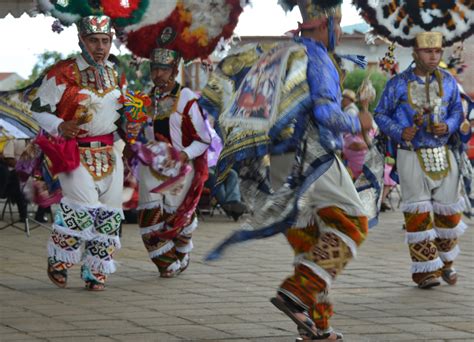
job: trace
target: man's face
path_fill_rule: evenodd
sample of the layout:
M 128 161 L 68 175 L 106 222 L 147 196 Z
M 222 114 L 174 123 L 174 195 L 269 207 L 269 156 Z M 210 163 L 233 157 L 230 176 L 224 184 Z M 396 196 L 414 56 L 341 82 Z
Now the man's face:
M 104 62 L 104 60 L 109 54 L 111 48 L 111 44 L 112 40 L 110 35 L 99 33 L 95 33 L 97 34 L 92 34 L 82 37 L 84 44 L 89 52 L 96 63 Z
M 438 48 L 430 48 L 428 49 L 416 49 L 415 52 L 417 55 L 419 59 L 429 71 L 431 71 L 435 70 L 438 66 L 441 60 L 442 56 L 442 49 Z
M 153 67 L 151 70 L 151 77 L 156 87 L 162 92 L 171 91 L 174 86 L 176 74 L 177 74 L 177 67 Z
M 328 25 L 323 25 L 320 27 L 315 29 L 311 38 L 312 38 L 317 41 L 319 41 L 325 46 L 329 49 L 329 30 Z M 334 32 L 336 44 L 336 46 L 339 45 L 341 36 L 342 36 L 342 30 L 340 25 L 342 17 L 340 16 L 334 18 Z
M 352 103 L 352 100 L 347 97 L 348 96 L 343 96 L 342 99 L 341 104 L 343 109 L 345 108 Z

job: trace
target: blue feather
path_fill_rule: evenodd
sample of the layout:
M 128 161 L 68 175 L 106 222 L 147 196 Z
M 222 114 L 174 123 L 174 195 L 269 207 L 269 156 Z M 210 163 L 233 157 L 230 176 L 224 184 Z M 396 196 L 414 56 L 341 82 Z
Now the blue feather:
M 361 55 L 338 55 L 339 57 L 350 61 L 354 63 L 359 67 L 362 69 L 366 69 L 368 64 L 367 58 L 365 56 Z

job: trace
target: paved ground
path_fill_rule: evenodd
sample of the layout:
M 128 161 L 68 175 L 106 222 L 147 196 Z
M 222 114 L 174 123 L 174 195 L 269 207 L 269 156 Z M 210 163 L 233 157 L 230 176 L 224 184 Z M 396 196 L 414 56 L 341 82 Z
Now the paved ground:
M 123 247 L 118 255 L 119 269 L 110 279 L 107 290 L 101 294 L 84 291 L 77 267 L 71 271 L 69 289 L 60 290 L 49 282 L 45 272 L 46 264 L 45 249 L 48 233 L 46 229 L 33 230 L 30 238 L 11 228 L 0 231 L 0 341 L 182 341 L 294 341 L 296 327 L 268 302 L 277 285 L 291 270 L 291 252 L 282 236 L 248 244 L 230 250 L 223 261 L 210 264 L 202 262 L 203 254 L 237 226 L 223 216 L 210 218 L 206 216 L 195 235 L 195 249 L 189 269 L 177 279 L 160 279 L 153 265 L 149 262 L 136 226 L 124 226 Z M 389 212 L 382 215 L 380 225 L 372 230 L 358 257 L 336 281 L 333 293 L 336 311 L 332 324 L 345 335 L 345 341 L 474 341 L 474 229 L 468 230 L 461 242 L 462 253 L 456 264 L 460 277 L 458 285 L 453 287 L 443 285 L 435 289 L 423 291 L 416 289 L 410 279 L 407 249 L 403 242 L 400 213 Z

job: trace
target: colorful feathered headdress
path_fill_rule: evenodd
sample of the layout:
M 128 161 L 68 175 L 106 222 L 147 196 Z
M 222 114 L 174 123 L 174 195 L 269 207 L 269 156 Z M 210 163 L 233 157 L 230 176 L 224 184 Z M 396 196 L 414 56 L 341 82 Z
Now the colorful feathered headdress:
M 172 31 L 176 38 L 165 47 L 171 50 L 178 51 L 185 60 L 192 60 L 198 58 L 205 58 L 211 54 L 221 39 L 230 38 L 237 24 L 239 15 L 249 0 L 202 0 L 198 1 L 180 0 L 155 1 L 145 0 L 38 0 L 41 11 L 49 13 L 60 20 L 63 25 L 77 23 L 80 18 L 91 15 L 106 15 L 111 17 L 119 37 L 126 45 L 129 50 L 137 56 L 149 58 L 153 49 L 159 47 L 158 41 L 165 31 Z
M 474 33 L 474 1 L 470 0 L 424 0 L 420 1 L 414 0 L 353 0 L 354 5 L 359 9 L 362 16 L 374 29 L 374 33 L 385 37 L 391 41 L 406 47 L 411 47 L 415 46 L 416 36 L 424 32 L 436 31 L 442 33 L 444 38 L 443 45 L 449 46 L 458 41 L 465 39 Z

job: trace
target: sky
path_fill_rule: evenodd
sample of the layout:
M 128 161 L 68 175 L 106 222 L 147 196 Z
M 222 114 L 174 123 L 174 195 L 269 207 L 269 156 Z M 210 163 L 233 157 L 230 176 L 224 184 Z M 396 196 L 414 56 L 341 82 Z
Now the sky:
M 14 18 L 10 15 L 0 20 L 0 44 L 1 48 L 0 55 L 0 72 L 15 72 L 25 78 L 29 76 L 39 54 L 48 50 L 58 51 L 65 55 L 78 51 L 77 40 L 77 31 L 75 27 L 71 26 L 59 34 L 52 32 L 51 28 L 54 18 L 39 15 L 33 19 L 24 14 L 21 18 Z M 246 7 L 240 17 L 235 31 L 237 35 L 280 35 L 297 27 L 297 22 L 302 20 L 297 8 L 286 14 L 281 7 L 277 5 L 278 0 L 253 0 L 253 5 Z M 342 26 L 363 22 L 356 10 L 351 4 L 351 0 L 344 0 Z M 122 47 L 120 51 L 114 46 L 111 52 L 115 54 L 128 52 Z

